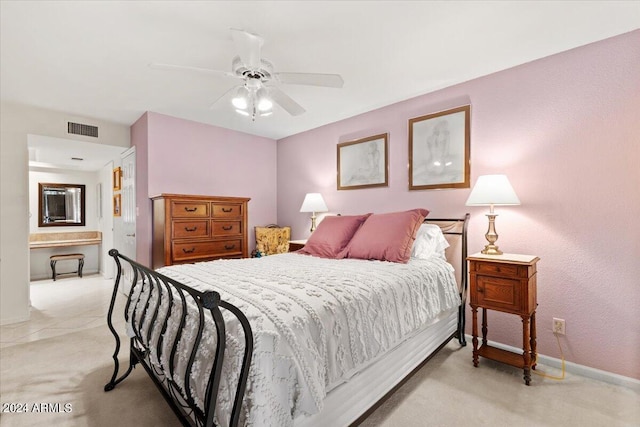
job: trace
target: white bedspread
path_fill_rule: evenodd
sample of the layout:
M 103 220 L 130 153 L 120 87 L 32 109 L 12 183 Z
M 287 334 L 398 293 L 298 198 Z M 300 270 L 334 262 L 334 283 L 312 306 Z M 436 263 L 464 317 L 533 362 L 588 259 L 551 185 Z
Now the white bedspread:
M 442 259 L 412 260 L 407 264 L 348 259 L 330 260 L 291 253 L 255 259 L 226 260 L 166 267 L 158 271 L 198 290 L 217 290 L 224 300 L 239 307 L 249 319 L 254 333 L 254 352 L 245 399 L 246 412 L 242 418 L 244 424 L 250 426 L 292 426 L 294 417 L 301 413 L 312 414 L 322 410 L 324 396 L 333 388 L 416 332 L 441 312 L 460 305 L 460 301 L 452 267 Z M 201 407 L 203 390 L 211 368 L 202 359 L 212 360 L 215 339 L 210 328 L 203 338 L 206 345 L 198 354 L 191 386 L 199 397 L 197 403 Z M 228 319 L 227 355 L 222 369 L 237 372 L 243 347 L 239 324 Z M 217 408 L 220 417 L 229 417 L 236 379 L 232 374 L 222 379 Z M 176 372 L 184 372 L 188 357 L 184 355 L 174 362 Z M 170 322 L 166 332 L 164 342 L 175 335 L 177 327 Z M 185 349 L 194 336 L 184 336 L 178 347 Z M 152 363 L 162 364 L 168 369 L 169 360 L 160 360 L 152 354 Z M 152 330 L 151 344 L 157 342 L 161 331 Z M 160 324 L 167 307 L 165 303 L 156 324 Z

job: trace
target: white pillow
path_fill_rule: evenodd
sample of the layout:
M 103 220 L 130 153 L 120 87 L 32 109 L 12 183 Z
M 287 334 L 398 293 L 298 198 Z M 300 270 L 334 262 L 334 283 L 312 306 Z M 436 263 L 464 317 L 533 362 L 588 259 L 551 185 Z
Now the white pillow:
M 444 236 L 440 227 L 434 224 L 422 224 L 418 231 L 412 248 L 411 257 L 419 259 L 427 259 L 433 256 L 437 256 L 445 259 L 445 249 L 449 247 L 449 243 Z

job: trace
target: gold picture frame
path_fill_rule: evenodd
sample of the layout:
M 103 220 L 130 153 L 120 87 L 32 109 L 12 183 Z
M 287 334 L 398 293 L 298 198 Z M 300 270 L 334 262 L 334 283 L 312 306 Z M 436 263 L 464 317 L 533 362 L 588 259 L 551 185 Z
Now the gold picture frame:
M 341 143 L 337 145 L 337 190 L 348 190 L 388 186 L 388 134 L 384 133 L 352 141 Z
M 436 113 L 414 118 L 409 120 L 409 190 L 441 189 L 450 188 L 470 188 L 470 104 Z
M 117 167 L 113 169 L 113 191 L 117 191 L 121 190 L 122 178 L 122 171 L 121 167 Z
M 121 216 L 122 205 L 121 204 L 121 195 L 120 193 L 113 195 L 113 217 L 117 217 Z

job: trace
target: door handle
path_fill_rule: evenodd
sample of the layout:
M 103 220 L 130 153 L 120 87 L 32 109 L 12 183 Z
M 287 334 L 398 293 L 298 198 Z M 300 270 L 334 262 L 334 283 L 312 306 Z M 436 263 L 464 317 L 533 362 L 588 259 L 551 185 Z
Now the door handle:
M 135 233 L 131 234 L 126 234 L 127 237 L 135 237 Z

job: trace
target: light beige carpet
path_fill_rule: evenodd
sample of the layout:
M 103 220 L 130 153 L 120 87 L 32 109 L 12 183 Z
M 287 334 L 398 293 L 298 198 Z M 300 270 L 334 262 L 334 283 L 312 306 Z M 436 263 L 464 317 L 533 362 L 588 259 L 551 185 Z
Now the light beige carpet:
M 480 425 L 503 426 L 629 426 L 640 425 L 640 395 L 630 390 L 571 375 L 565 381 L 559 382 L 534 376 L 531 387 L 523 385 L 520 370 L 483 360 L 479 368 L 472 368 L 470 347 L 461 348 L 453 341 L 364 422 L 363 426 L 455 426 Z M 15 403 L 19 404 L 50 403 L 71 404 L 71 413 L 1 413 L 0 426 L 175 426 L 179 423 L 142 368 L 138 368 L 113 391 L 105 393 L 102 388 L 111 376 L 112 366 L 113 339 L 105 324 L 59 336 L 2 348 L 0 353 L 1 371 L 0 393 L 2 404 Z

